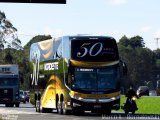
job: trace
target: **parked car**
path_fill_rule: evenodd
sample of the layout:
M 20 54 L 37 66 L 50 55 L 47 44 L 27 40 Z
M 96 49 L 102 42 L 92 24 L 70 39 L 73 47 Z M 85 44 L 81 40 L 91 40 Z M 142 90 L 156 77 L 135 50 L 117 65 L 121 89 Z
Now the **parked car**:
M 21 89 L 19 93 L 20 97 L 20 102 L 26 103 L 26 97 L 27 99 L 25 92 L 22 90 Z
M 157 96 L 156 90 L 150 90 L 149 92 L 149 96 Z
M 139 88 L 137 90 L 137 95 L 140 96 L 149 96 L 149 88 L 146 86 L 139 86 Z

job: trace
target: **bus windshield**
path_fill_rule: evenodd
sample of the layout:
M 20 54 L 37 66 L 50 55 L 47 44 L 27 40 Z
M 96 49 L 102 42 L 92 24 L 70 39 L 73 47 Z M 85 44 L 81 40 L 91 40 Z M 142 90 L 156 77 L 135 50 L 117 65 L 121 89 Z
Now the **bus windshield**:
M 115 89 L 117 84 L 117 79 L 118 81 L 119 77 L 118 69 L 114 67 L 109 67 L 111 68 L 103 69 L 98 69 L 97 72 L 97 77 L 98 85 L 97 83 L 98 87 L 98 90 L 104 90 L 111 89 Z
M 80 89 L 90 91 L 104 91 L 109 90 L 116 89 L 117 81 L 119 78 L 119 76 L 118 67 L 114 67 L 116 66 L 112 67 L 111 67 L 103 69 L 95 69 L 92 71 L 76 71 L 75 74 L 75 78 L 73 83 L 72 88 L 76 89 Z
M 18 85 L 18 78 L 0 78 L 0 86 L 5 86 L 14 85 Z
M 73 84 L 74 89 L 78 88 L 76 89 L 90 90 L 96 90 L 97 86 L 96 85 L 97 82 L 96 77 L 96 73 L 94 72 L 77 72 L 75 73 L 75 77 L 74 86 Z

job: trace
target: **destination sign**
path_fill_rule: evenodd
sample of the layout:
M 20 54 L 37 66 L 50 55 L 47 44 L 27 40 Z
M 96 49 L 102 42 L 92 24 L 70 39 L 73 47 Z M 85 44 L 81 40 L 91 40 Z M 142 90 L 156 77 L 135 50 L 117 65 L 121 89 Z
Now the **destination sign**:
M 58 62 L 55 62 L 51 63 L 45 63 L 44 65 L 44 69 L 45 71 L 52 70 L 58 70 Z
M 72 59 L 78 60 L 81 61 L 99 62 L 102 62 L 118 60 L 119 58 L 117 45 L 115 40 L 113 39 L 108 38 L 104 39 L 105 38 L 101 39 L 100 38 L 98 39 L 90 39 L 90 40 L 88 39 L 84 40 L 86 39 L 80 40 L 81 39 L 76 40 L 72 40 L 71 43 L 71 55 Z

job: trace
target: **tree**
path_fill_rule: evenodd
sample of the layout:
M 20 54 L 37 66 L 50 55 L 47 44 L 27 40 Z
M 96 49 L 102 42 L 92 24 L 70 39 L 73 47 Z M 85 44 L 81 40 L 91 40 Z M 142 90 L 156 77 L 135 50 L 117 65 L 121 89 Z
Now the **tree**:
M 21 44 L 21 42 L 18 38 L 17 33 L 16 35 L 17 30 L 12 24 L 6 17 L 5 13 L 0 11 L 0 49 L 3 50 L 5 48 L 11 48 L 18 49 L 22 49 Z
M 126 47 L 129 46 L 130 42 L 129 44 L 130 40 L 129 42 L 129 38 L 127 38 L 124 34 L 124 37 L 123 35 L 121 39 L 120 39 L 118 44 Z
M 155 55 L 156 61 L 156 68 L 154 74 L 155 72 L 156 80 L 159 80 L 160 78 L 160 49 L 155 50 L 153 51 Z
M 140 85 L 145 85 L 145 81 L 150 81 L 153 83 L 154 83 L 155 77 L 155 72 L 154 74 L 156 59 L 155 61 L 155 56 L 153 52 L 149 49 L 144 47 L 144 45 L 143 38 L 139 36 L 131 37 L 130 39 L 125 36 L 123 36 L 119 41 L 118 45 L 119 51 L 120 56 L 123 61 L 126 62 L 128 69 L 128 76 L 124 78 L 123 77 L 122 84 L 124 87 L 125 88 L 129 87 L 131 85 L 135 87 L 136 88 Z
M 138 36 L 133 36 L 135 37 L 128 38 L 124 35 L 119 41 L 119 45 L 126 46 L 124 47 L 129 47 L 129 46 L 133 48 L 144 47 L 145 47 L 145 44 L 142 37 Z
M 4 59 L 5 63 L 7 63 L 7 64 L 13 64 L 13 56 L 11 54 L 10 50 L 8 50 L 8 52 L 6 54 Z M 10 48 L 9 48 L 10 49 Z
M 130 43 L 129 43 L 132 48 L 145 47 L 145 44 L 142 37 L 138 36 L 135 36 L 130 38 Z
M 160 59 L 160 49 L 155 50 L 153 51 L 155 55 L 156 59 Z

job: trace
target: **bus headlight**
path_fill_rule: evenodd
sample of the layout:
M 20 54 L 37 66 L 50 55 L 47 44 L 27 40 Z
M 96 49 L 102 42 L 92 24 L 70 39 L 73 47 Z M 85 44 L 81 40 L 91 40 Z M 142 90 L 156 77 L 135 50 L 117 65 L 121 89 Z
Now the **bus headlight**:
M 79 96 L 72 96 L 71 94 L 71 98 L 77 99 L 78 100 L 82 100 L 83 98 Z
M 81 100 L 84 98 L 78 96 L 74 96 L 74 99 Z
M 120 96 L 115 96 L 117 97 L 112 97 L 111 100 L 115 100 L 120 99 Z
M 81 97 L 77 97 L 78 100 L 82 100 L 84 98 Z
M 116 98 L 114 97 L 111 98 L 112 100 L 116 100 Z

